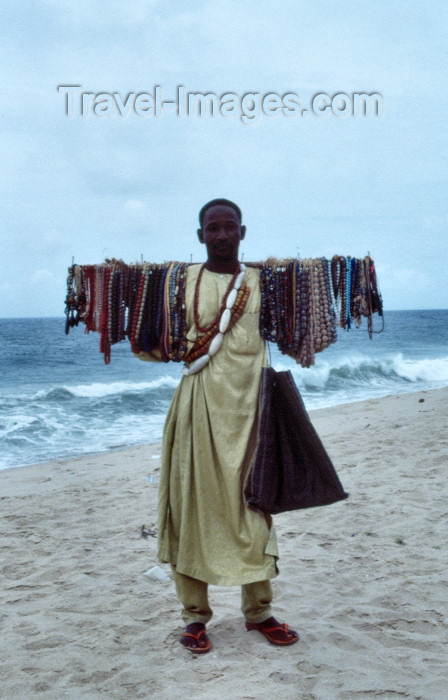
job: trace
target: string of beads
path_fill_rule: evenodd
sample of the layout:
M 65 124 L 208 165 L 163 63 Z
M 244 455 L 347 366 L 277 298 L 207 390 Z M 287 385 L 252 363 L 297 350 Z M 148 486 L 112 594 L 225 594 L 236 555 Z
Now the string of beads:
M 194 300 L 194 321 L 197 334 L 197 338 L 193 348 L 186 358 L 188 364 L 183 372 L 186 377 L 200 371 L 221 348 L 225 335 L 242 315 L 249 295 L 249 289 L 244 282 L 246 268 L 245 264 L 240 264 L 235 272 L 225 293 L 218 313 L 214 320 L 203 328 L 199 322 L 199 300 L 200 284 L 205 266 L 202 266 L 196 282 Z
M 110 362 L 111 346 L 127 338 L 134 353 L 150 352 L 159 347 L 162 360 L 192 363 L 210 353 L 211 344 L 219 331 L 219 323 L 225 312 L 230 310 L 229 331 L 242 314 L 249 295 L 249 289 L 240 276 L 241 272 L 237 270 L 224 296 L 217 316 L 213 322 L 204 327 L 199 323 L 198 302 L 202 269 L 199 275 L 194 301 L 194 318 L 197 335 L 193 348 L 188 353 L 185 294 L 188 263 L 173 262 L 161 264 L 141 263 L 127 265 L 121 261 L 109 260 L 99 265 L 73 265 L 69 268 L 66 299 L 66 332 L 83 322 L 86 332 L 100 332 L 100 348 L 106 363 Z M 366 317 L 370 337 L 374 332 L 373 313 L 382 317 L 382 300 L 378 287 L 374 261 L 368 256 L 363 259 L 335 256 L 330 261 L 324 258 L 273 260 L 246 265 L 259 269 L 261 300 L 259 331 L 264 340 L 276 343 L 282 353 L 289 355 L 305 368 L 314 364 L 316 354 L 336 341 L 336 326 L 348 330 L 354 322 L 358 327 Z

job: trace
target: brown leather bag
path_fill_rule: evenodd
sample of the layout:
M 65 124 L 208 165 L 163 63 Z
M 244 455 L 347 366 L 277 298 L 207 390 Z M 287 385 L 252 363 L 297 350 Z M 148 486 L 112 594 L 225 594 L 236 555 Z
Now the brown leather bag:
M 245 488 L 245 497 L 248 507 L 271 514 L 304 508 L 327 505 L 347 498 L 333 465 L 309 418 L 303 402 L 290 371 L 277 372 L 269 367 L 263 369 L 260 392 L 260 416 L 258 434 L 258 444 L 254 460 Z

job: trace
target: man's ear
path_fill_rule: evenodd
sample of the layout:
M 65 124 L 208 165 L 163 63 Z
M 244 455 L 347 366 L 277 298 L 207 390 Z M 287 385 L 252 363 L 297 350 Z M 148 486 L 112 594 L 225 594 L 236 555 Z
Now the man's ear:
M 197 230 L 197 233 L 200 243 L 204 244 L 203 234 L 203 230 L 201 228 Z
M 246 230 L 246 226 L 244 225 L 240 227 L 241 233 L 241 239 L 242 241 L 245 237 Z

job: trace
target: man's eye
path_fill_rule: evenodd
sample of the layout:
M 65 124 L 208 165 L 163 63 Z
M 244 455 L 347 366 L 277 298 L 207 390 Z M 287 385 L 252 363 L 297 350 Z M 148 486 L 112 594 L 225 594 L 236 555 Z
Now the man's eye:
M 235 223 L 228 223 L 223 226 L 224 230 L 227 232 L 232 232 L 236 231 L 238 227 Z M 213 224 L 206 227 L 206 231 L 209 233 L 214 233 L 220 230 L 220 226 L 216 225 Z

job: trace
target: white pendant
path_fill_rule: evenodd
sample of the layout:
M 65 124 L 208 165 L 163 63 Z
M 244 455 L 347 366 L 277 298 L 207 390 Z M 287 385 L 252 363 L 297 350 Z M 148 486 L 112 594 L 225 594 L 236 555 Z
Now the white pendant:
M 234 289 L 239 290 L 243 281 L 245 273 L 245 270 L 241 270 L 236 279 L 234 285 Z
M 238 293 L 236 289 L 234 287 L 229 294 L 228 299 L 227 297 L 226 308 L 228 309 L 232 309 L 236 300 L 237 294 Z
M 219 332 L 221 333 L 225 333 L 229 325 L 231 317 L 231 310 L 227 308 L 223 311 L 220 321 L 219 328 Z
M 216 353 L 220 348 L 222 344 L 224 336 L 223 333 L 219 332 L 213 339 L 209 347 L 208 351 L 208 355 L 211 357 L 216 354 Z
M 183 370 L 183 374 L 187 376 L 194 374 L 198 372 L 206 366 L 210 360 L 210 354 L 206 354 L 196 359 L 189 367 L 187 367 Z

